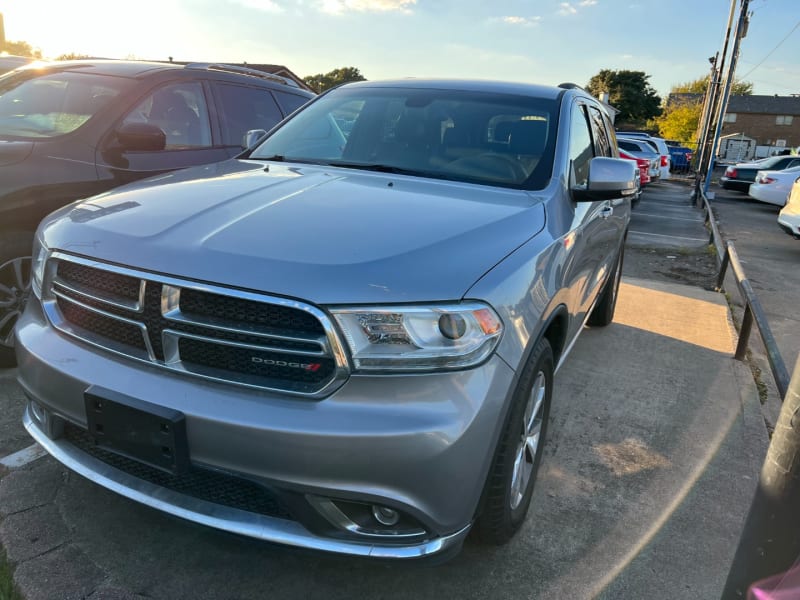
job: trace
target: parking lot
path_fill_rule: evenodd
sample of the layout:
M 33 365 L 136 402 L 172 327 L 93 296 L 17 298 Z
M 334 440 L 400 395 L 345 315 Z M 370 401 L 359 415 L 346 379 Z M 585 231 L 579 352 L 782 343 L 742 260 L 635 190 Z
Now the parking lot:
M 415 598 L 460 597 L 464 598 L 715 597 L 723 585 L 766 446 L 766 435 L 750 370 L 732 359 L 734 337 L 724 296 L 665 277 L 647 278 L 640 270 L 626 270 L 615 321 L 609 328 L 586 330 L 556 378 L 550 436 L 529 516 L 520 534 L 503 548 L 485 547 L 470 537 L 459 557 L 443 565 L 382 563 L 304 552 L 253 541 L 187 523 L 126 500 L 74 474 L 48 457 L 5 471 L 0 482 L 0 538 L 16 570 L 15 579 L 28 600 L 51 598 Z M 675 182 L 653 185 L 633 215 L 629 247 L 658 247 L 667 262 L 704 250 L 702 214 L 688 204 L 688 186 Z M 14 380 L 14 370 L 0 371 L 0 444 L 4 456 L 31 445 L 20 424 L 23 396 Z

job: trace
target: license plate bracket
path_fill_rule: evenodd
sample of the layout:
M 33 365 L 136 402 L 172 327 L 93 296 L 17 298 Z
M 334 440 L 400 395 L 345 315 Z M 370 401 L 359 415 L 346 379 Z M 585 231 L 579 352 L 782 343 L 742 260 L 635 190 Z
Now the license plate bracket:
M 161 406 L 96 386 L 92 386 L 84 392 L 88 429 L 97 446 L 111 452 L 143 463 L 171 474 L 185 473 L 190 465 L 185 417 L 181 412 Z

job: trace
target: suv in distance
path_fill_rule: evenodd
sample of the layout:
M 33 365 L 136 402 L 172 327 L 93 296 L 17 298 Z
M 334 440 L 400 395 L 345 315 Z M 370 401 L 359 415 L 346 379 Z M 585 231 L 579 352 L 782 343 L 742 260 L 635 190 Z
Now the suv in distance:
M 187 65 L 135 61 L 83 60 L 32 65 L 0 76 L 0 367 L 13 365 L 13 325 L 23 307 L 29 283 L 30 254 L 35 230 L 42 217 L 67 203 L 111 189 L 119 185 L 179 168 L 225 160 L 241 152 L 243 136 L 248 129 L 269 129 L 315 95 L 289 80 L 259 71 L 228 65 L 197 64 Z
M 525 520 L 545 442 L 555 373 L 585 325 L 607 325 L 615 313 L 636 165 L 617 156 L 611 123 L 601 105 L 582 89 L 493 82 L 409 80 L 347 84 L 321 95 L 276 128 L 259 145 L 235 159 L 139 182 L 64 208 L 45 219 L 36 233 L 31 297 L 16 327 L 19 380 L 28 398 L 24 426 L 57 460 L 97 483 L 140 502 L 196 522 L 269 541 L 353 555 L 402 559 L 455 553 L 471 528 L 490 543 L 506 542 Z

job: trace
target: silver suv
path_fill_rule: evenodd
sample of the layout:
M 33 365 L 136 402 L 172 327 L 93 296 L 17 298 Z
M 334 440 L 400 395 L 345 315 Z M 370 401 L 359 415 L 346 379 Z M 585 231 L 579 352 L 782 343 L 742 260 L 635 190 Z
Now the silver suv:
M 555 373 L 585 325 L 607 325 L 613 317 L 635 182 L 633 164 L 618 158 L 612 125 L 598 101 L 576 86 L 548 87 L 511 83 L 410 80 L 350 84 L 321 95 L 239 158 L 142 181 L 63 208 L 46 219 L 38 229 L 32 263 L 33 295 L 16 327 L 19 379 L 29 399 L 23 422 L 32 436 L 63 464 L 99 484 L 135 500 L 192 521 L 265 540 L 353 555 L 404 559 L 457 552 L 470 529 L 492 543 L 506 542 L 524 522 L 542 454 Z

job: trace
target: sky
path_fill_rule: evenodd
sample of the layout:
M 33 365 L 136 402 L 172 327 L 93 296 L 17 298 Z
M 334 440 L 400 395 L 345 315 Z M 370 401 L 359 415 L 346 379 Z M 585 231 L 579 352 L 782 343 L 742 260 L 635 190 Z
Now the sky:
M 112 0 L 0 0 L 7 40 L 28 42 L 48 59 L 70 52 L 100 57 L 213 62 L 281 63 L 302 77 L 348 66 L 357 67 L 368 80 L 407 77 L 460 77 L 519 81 L 556 85 L 567 80 L 584 86 L 601 69 L 645 71 L 655 92 L 665 98 L 672 86 L 709 75 L 709 58 L 722 49 L 732 0 L 429 0 L 135 0 L 123 3 Z M 740 54 L 736 77 L 754 83 L 754 94 L 800 95 L 800 0 L 750 0 L 751 21 Z

